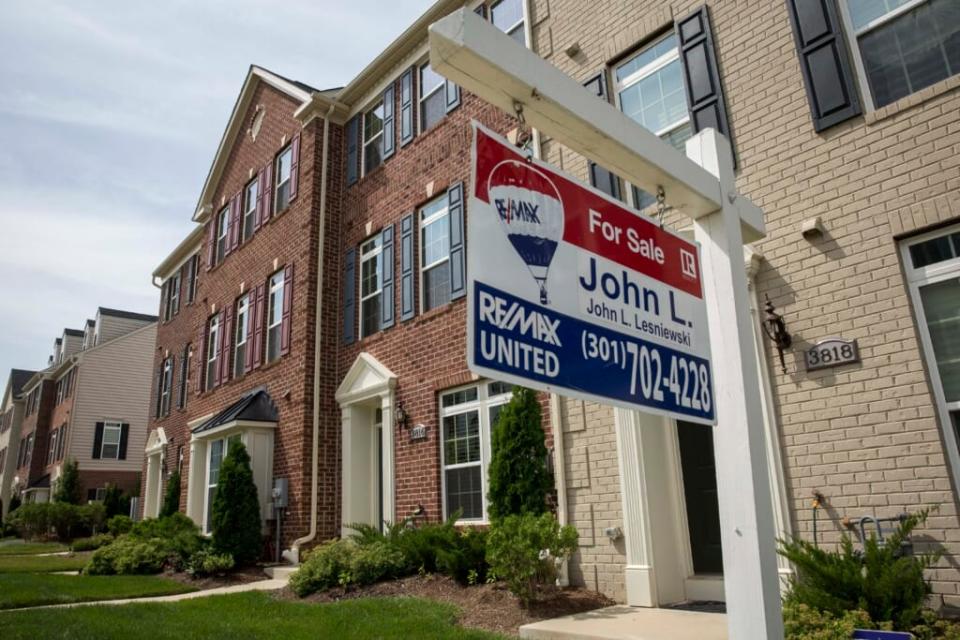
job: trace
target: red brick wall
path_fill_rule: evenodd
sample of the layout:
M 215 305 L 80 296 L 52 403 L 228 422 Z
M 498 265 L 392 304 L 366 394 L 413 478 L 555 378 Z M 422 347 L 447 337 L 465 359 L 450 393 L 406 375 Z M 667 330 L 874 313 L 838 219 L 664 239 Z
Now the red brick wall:
M 28 464 L 20 467 L 16 472 L 24 486 L 38 479 L 44 475 L 47 446 L 47 437 L 49 432 L 50 420 L 56 398 L 55 382 L 44 381 L 40 385 L 41 389 L 38 410 L 30 415 L 24 417 L 21 427 L 21 441 L 31 433 L 34 433 L 33 453 Z M 14 452 L 8 455 L 16 456 L 16 451 L 19 446 L 19 441 L 15 447 L 10 447 Z
M 51 411 L 47 440 L 49 440 L 49 434 L 69 422 L 73 406 L 76 393 L 76 377 L 78 374 L 78 368 L 74 368 L 74 378 L 70 395 L 59 404 L 54 404 Z M 47 454 L 45 450 L 43 462 L 44 464 L 44 469 L 41 475 L 52 473 L 59 464 L 58 460 L 54 460 L 52 464 L 46 466 Z M 52 394 L 53 403 L 56 403 L 56 382 L 52 382 L 53 390 Z M 64 457 L 67 458 L 69 453 L 66 447 L 63 447 Z M 70 437 L 70 428 L 68 427 L 66 435 L 69 440 Z M 57 448 L 62 448 L 58 441 Z
M 79 472 L 82 499 L 86 502 L 89 489 L 105 488 L 107 484 L 119 487 L 125 494 L 134 494 L 139 490 L 140 480 L 140 473 L 128 471 L 111 471 L 107 470 L 101 471 L 84 470 Z

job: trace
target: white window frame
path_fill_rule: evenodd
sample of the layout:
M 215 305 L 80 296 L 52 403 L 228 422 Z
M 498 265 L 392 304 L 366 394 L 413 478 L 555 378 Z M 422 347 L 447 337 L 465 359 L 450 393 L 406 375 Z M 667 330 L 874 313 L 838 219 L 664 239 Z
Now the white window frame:
M 838 4 L 845 33 L 849 35 L 849 43 L 861 96 L 867 111 L 872 111 L 876 110 L 869 81 L 860 51 L 859 42 L 860 37 L 872 31 L 929 2 L 929 0 L 912 0 L 880 17 L 873 20 L 859 29 L 854 28 L 848 4 L 849 0 L 841 0 Z
M 524 33 L 524 45 L 529 48 L 530 35 L 528 27 L 527 4 L 527 0 L 515 0 L 520 2 L 521 8 L 521 19 L 512 25 L 507 29 L 502 32 L 509 36 L 518 26 L 522 26 Z M 488 8 L 489 16 L 489 20 L 492 25 L 496 26 L 493 20 L 493 11 L 496 6 L 500 4 L 512 0 L 498 0 L 491 3 Z
M 197 273 L 199 265 L 199 254 L 195 254 L 189 259 L 188 274 L 188 279 L 187 300 L 186 304 L 190 304 L 195 301 L 197 280 Z
M 462 518 L 457 521 L 458 524 L 485 524 L 489 522 L 488 507 L 488 469 L 491 456 L 491 426 L 489 416 L 491 408 L 507 404 L 511 400 L 513 387 L 509 385 L 510 391 L 501 394 L 489 395 L 489 387 L 497 380 L 485 379 L 480 382 L 444 390 L 438 394 L 437 400 L 439 413 L 439 438 L 441 470 L 441 495 L 443 518 L 447 519 L 452 515 L 447 512 L 446 470 L 471 467 L 480 465 L 481 471 L 482 505 L 482 518 Z M 445 458 L 444 418 L 469 413 L 475 411 L 479 414 L 480 461 L 447 465 Z M 447 407 L 443 407 L 443 397 L 472 388 L 477 388 L 477 399 L 472 401 Z
M 366 138 L 366 123 L 368 115 L 374 111 L 379 107 L 385 108 L 382 97 L 380 97 L 368 108 L 363 111 L 360 124 L 361 152 L 361 167 L 363 176 L 367 175 L 368 171 L 366 167 L 366 158 L 368 145 L 375 143 L 378 138 L 382 139 L 384 131 L 383 122 L 383 118 L 381 118 L 381 126 L 380 131 L 368 140 Z M 369 171 L 373 171 L 383 165 L 384 161 L 383 155 L 381 150 L 380 163 Z
M 284 298 L 286 294 L 284 283 L 284 270 L 282 269 L 272 275 L 269 281 L 267 301 L 268 306 L 267 315 L 265 362 L 271 362 L 280 358 L 282 334 L 276 341 L 276 353 L 271 353 L 270 346 L 270 333 L 275 328 L 281 333 Z M 279 297 L 279 306 L 274 303 L 276 297 Z M 280 312 L 275 312 L 278 307 Z
M 921 341 L 922 354 L 927 368 L 943 436 L 949 466 L 954 478 L 954 486 L 960 486 L 960 442 L 951 418 L 951 412 L 960 412 L 960 401 L 947 403 L 937 365 L 936 356 L 930 336 L 919 290 L 924 286 L 952 279 L 960 279 L 960 256 L 918 268 L 914 267 L 910 253 L 910 247 L 938 237 L 960 232 L 960 224 L 948 227 L 913 237 L 901 242 L 900 249 L 909 292 Z
M 56 460 L 56 452 L 59 429 L 55 429 L 50 432 L 48 440 L 48 448 L 46 465 L 49 466 Z
M 215 265 L 218 265 L 225 259 L 229 233 L 229 227 L 230 207 L 226 206 L 219 213 L 216 221 L 217 225 L 214 256 L 215 258 Z
M 109 420 L 104 422 L 101 444 L 100 458 L 110 460 L 119 460 L 120 446 L 122 435 L 122 423 L 118 421 Z M 112 457 L 105 454 L 106 446 L 116 446 L 116 453 Z M 115 434 L 116 442 L 108 442 L 108 431 Z
M 359 307 L 360 319 L 360 335 L 361 339 L 378 332 L 383 328 L 378 320 L 376 331 L 367 332 L 365 325 L 364 302 L 378 296 L 381 296 L 381 305 L 383 304 L 382 295 L 383 284 L 382 243 L 379 233 L 360 242 L 360 261 L 358 290 L 360 303 Z M 363 265 L 365 261 L 377 259 L 377 269 L 378 273 L 377 280 L 378 286 L 375 291 L 366 295 L 363 294 Z M 374 247 L 369 251 L 365 251 L 364 247 L 370 243 Z
M 165 358 L 161 369 L 160 402 L 160 416 L 161 418 L 169 415 L 171 408 L 172 393 L 173 373 L 173 365 L 171 357 Z
M 252 238 L 254 222 L 256 214 L 256 203 L 259 192 L 259 182 L 256 177 L 245 185 L 243 193 L 242 212 L 242 217 L 241 222 L 242 228 L 240 236 L 242 242 L 248 241 Z M 251 189 L 255 189 L 254 197 L 250 197 Z
M 289 192 L 287 202 L 281 210 L 279 204 L 279 197 L 282 186 L 288 184 L 292 179 L 293 168 L 292 167 L 292 145 L 288 145 L 279 153 L 278 153 L 274 162 L 274 172 L 273 203 L 273 213 L 276 215 L 286 210 L 289 206 L 290 201 Z M 285 180 L 280 180 L 280 170 L 283 157 L 287 155 L 291 156 L 288 165 L 291 171 Z
M 247 329 L 247 323 L 249 322 L 250 304 L 250 294 L 246 294 L 239 298 L 236 304 L 235 325 L 235 329 L 236 333 L 233 341 L 234 347 L 233 362 L 234 368 L 233 377 L 238 378 L 244 375 L 244 369 L 246 365 Z M 244 351 L 244 362 L 242 367 L 240 363 L 238 356 L 242 348 Z
M 424 236 L 427 226 L 447 216 L 449 226 L 449 201 L 442 208 L 425 219 L 421 218 L 427 206 L 439 200 L 447 201 L 447 196 L 443 195 L 418 208 L 419 238 L 419 249 L 420 309 L 421 314 L 426 310 L 426 298 L 425 279 L 426 271 L 450 261 L 450 251 L 449 242 L 446 257 L 428 264 L 425 263 L 425 247 Z M 446 305 L 438 305 L 436 308 Z
M 221 328 L 219 322 L 219 317 L 216 313 L 208 319 L 207 326 L 207 353 L 204 354 L 204 369 L 205 373 L 204 386 L 205 391 L 213 388 L 213 380 L 216 376 L 216 369 L 218 365 L 218 359 L 216 355 L 217 344 Z
M 209 440 L 206 444 L 206 462 L 204 468 L 204 500 L 202 520 L 202 529 L 204 535 L 212 535 L 212 530 L 209 526 L 209 517 L 212 506 L 212 501 L 210 497 L 210 489 L 218 487 L 219 481 L 219 474 L 223 461 L 227 455 L 229 450 L 229 446 L 233 441 L 238 439 L 246 445 L 243 433 L 234 433 L 222 437 Z M 218 442 L 221 443 L 221 450 L 220 465 L 218 468 L 218 480 L 217 484 L 210 484 L 210 476 L 212 453 L 213 445 Z
M 416 65 L 417 73 L 416 84 L 417 102 L 416 123 L 418 135 L 431 129 L 442 121 L 443 116 L 435 123 L 429 127 L 424 127 L 423 118 L 423 106 L 424 102 L 436 94 L 445 91 L 446 84 L 442 76 L 439 84 L 425 95 L 422 94 L 423 85 L 422 80 L 422 69 L 430 65 L 429 57 Z
M 169 279 L 168 302 L 169 311 L 168 312 L 168 319 L 170 319 L 179 313 L 180 301 L 181 278 L 180 273 L 179 267 Z

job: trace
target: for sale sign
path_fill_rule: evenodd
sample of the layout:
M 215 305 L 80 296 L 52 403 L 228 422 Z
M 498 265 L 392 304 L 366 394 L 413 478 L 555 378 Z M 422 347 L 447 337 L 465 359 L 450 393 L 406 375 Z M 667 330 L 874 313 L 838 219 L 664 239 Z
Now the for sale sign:
M 538 161 L 527 158 L 506 141 L 475 122 L 472 162 L 473 173 L 468 202 L 468 357 L 470 369 L 479 374 L 551 392 L 708 424 L 716 423 L 706 317 L 698 246 L 599 192 Z

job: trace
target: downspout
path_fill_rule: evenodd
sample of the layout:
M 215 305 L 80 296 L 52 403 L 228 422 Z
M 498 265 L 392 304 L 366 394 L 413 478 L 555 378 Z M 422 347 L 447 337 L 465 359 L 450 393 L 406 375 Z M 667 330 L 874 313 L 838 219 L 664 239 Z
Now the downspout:
M 314 540 L 317 534 L 319 463 L 319 424 L 320 402 L 320 379 L 319 370 L 321 363 L 322 310 L 324 263 L 325 218 L 327 199 L 328 158 L 329 150 L 329 121 L 337 103 L 331 103 L 324 118 L 320 194 L 319 220 L 318 224 L 319 232 L 315 319 L 315 349 L 314 360 L 312 429 L 310 529 L 306 535 L 294 541 L 289 552 L 283 555 L 294 563 L 299 563 L 300 551 L 301 546 Z

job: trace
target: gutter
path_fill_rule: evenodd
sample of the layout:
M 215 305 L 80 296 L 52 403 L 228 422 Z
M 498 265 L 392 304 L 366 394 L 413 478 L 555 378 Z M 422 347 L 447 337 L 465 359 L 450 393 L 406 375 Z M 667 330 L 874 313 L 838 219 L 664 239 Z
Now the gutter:
M 313 380 L 313 397 L 312 430 L 310 529 L 306 536 L 299 538 L 292 543 L 290 550 L 283 553 L 284 557 L 295 564 L 299 563 L 301 546 L 314 540 L 317 535 L 319 464 L 319 423 L 320 401 L 320 379 L 319 370 L 321 362 L 322 312 L 324 261 L 325 219 L 327 200 L 327 185 L 329 142 L 329 128 L 330 118 L 338 103 L 334 102 L 330 104 L 324 119 L 320 194 L 319 223 L 319 232 L 315 319 L 315 346 Z

